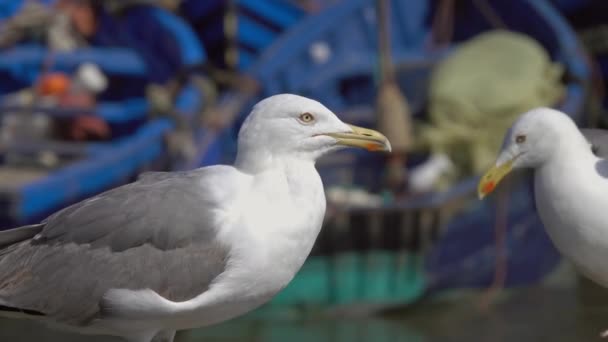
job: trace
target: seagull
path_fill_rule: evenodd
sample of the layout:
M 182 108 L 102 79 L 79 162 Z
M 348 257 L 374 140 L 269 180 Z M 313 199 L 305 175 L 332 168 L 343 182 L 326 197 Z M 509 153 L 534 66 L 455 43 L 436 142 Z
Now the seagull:
M 113 189 L 70 206 L 50 216 L 40 223 L 0 232 L 0 315 L 41 321 L 54 327 L 82 334 L 119 336 L 128 342 L 173 341 L 176 331 L 212 325 L 237 317 L 266 303 L 290 282 L 309 254 L 322 225 L 326 207 L 323 185 L 315 166 L 315 160 L 325 154 L 346 147 L 363 148 L 372 151 L 391 151 L 387 137 L 376 131 L 346 124 L 319 102 L 292 94 L 280 94 L 264 99 L 255 105 L 239 130 L 237 155 L 234 165 L 216 165 L 183 172 L 154 172 L 142 174 L 136 182 Z
M 502 148 L 495 164 L 481 179 L 478 186 L 478 194 L 481 199 L 494 190 L 501 180 L 513 170 L 528 168 L 534 170 L 534 189 L 537 211 L 550 238 L 558 249 L 581 273 L 604 287 L 608 287 L 608 230 L 606 211 L 608 204 L 608 132 L 595 129 L 588 129 L 581 131 L 570 117 L 559 111 L 547 108 L 538 108 L 525 113 L 516 121 L 507 133 Z M 601 335 L 608 336 L 608 330 Z

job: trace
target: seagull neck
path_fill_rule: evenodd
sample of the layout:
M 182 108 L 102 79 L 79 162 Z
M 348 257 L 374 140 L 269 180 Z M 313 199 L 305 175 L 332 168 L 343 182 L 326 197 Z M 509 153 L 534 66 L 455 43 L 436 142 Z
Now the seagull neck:
M 256 174 L 279 168 L 293 168 L 293 166 L 314 166 L 314 161 L 297 154 L 292 155 L 286 154 L 277 155 L 260 151 L 255 152 L 257 153 L 238 153 L 234 166 L 243 172 L 250 174 Z
M 547 167 L 558 166 L 562 167 L 567 166 L 572 166 L 577 167 L 582 164 L 593 163 L 598 159 L 593 152 L 589 144 L 582 134 L 575 132 L 578 134 L 573 134 L 567 139 L 560 139 L 558 144 L 556 144 L 556 148 L 544 166 Z M 577 165 L 572 165 L 575 160 Z

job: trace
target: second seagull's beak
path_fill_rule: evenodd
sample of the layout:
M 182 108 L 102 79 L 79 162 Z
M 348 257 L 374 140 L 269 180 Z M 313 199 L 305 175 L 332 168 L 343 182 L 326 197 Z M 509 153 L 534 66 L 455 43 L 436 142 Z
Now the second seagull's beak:
M 484 197 L 492 192 L 503 178 L 512 171 L 514 157 L 502 163 L 498 163 L 485 173 L 480 180 L 478 187 L 478 195 L 480 199 L 483 199 Z

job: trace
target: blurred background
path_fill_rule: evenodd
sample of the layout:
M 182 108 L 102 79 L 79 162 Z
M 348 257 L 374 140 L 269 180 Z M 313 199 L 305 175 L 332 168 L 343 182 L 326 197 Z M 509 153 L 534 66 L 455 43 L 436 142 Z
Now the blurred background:
M 605 127 L 608 123 L 605 77 L 608 73 L 608 2 L 604 0 L 68 0 L 0 0 L 0 229 L 5 229 L 35 222 L 72 203 L 136 179 L 139 173 L 151 170 L 185 170 L 234 160 L 238 127 L 254 103 L 265 97 L 286 91 L 319 100 L 346 121 L 379 129 L 391 139 L 394 151 L 388 157 L 350 150 L 326 157 L 317 164 L 327 189 L 328 209 L 325 226 L 308 261 L 291 284 L 269 304 L 245 317 L 211 328 L 179 333 L 178 341 L 543 341 L 595 340 L 608 325 L 608 292 L 580 277 L 558 254 L 546 236 L 535 210 L 530 175 L 521 172 L 499 188 L 497 194 L 482 202 L 475 197 L 479 174 L 492 164 L 506 130 L 520 113 L 538 106 L 557 107 L 585 127 Z M 105 337 L 83 337 L 51 331 L 31 322 L 0 320 L 0 341 L 113 341 Z

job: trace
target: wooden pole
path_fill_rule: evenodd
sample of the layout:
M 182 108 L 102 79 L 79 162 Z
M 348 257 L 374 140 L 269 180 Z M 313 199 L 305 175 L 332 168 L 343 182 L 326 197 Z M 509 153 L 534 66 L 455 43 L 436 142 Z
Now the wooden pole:
M 390 21 L 389 0 L 377 0 L 378 36 L 378 41 L 380 76 L 380 84 L 377 96 L 376 107 L 378 118 L 378 127 L 389 139 L 394 151 L 388 159 L 387 166 L 386 183 L 396 196 L 403 195 L 407 182 L 407 172 L 405 165 L 407 154 L 412 145 L 411 116 L 408 102 L 398 85 L 396 81 L 395 70 L 392 59 L 390 39 Z

